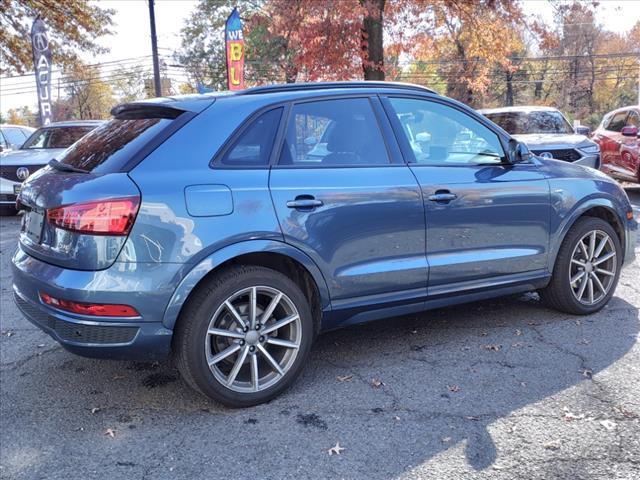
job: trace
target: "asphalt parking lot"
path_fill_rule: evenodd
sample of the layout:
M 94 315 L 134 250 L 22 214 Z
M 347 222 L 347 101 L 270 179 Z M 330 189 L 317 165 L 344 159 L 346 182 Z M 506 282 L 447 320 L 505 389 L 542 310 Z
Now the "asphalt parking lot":
M 0 477 L 10 479 L 105 479 L 291 478 L 552 479 L 640 479 L 640 244 L 635 248 L 639 259 L 623 272 L 615 297 L 603 311 L 590 317 L 573 317 L 543 308 L 535 293 L 428 312 L 418 316 L 393 319 L 324 334 L 319 338 L 305 372 L 291 390 L 269 404 L 242 410 L 229 410 L 190 391 L 170 365 L 91 360 L 72 355 L 21 317 L 12 301 L 10 259 L 16 244 L 18 218 L 3 218 L 0 222 L 1 279 L 0 354 Z M 640 217 L 640 187 L 628 188 L 628 193 Z M 328 452 L 338 443 L 344 448 L 339 455 Z

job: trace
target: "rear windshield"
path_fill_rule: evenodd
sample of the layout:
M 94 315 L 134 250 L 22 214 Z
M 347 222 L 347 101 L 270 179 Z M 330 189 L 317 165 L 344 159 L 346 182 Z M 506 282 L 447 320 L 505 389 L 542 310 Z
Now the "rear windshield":
M 46 149 L 67 148 L 95 128 L 91 126 L 69 126 L 67 127 L 56 127 L 39 129 L 31 135 L 27 141 L 23 143 L 22 149 Z
M 175 120 L 171 118 L 115 118 L 97 128 L 55 159 L 60 162 L 73 167 L 90 172 L 104 173 L 117 171 L 121 171 L 128 162 L 146 145 Z
M 534 111 L 530 112 L 514 112 L 488 113 L 484 115 L 493 122 L 497 124 L 510 134 L 569 134 L 574 133 L 573 129 L 560 112 L 552 111 Z

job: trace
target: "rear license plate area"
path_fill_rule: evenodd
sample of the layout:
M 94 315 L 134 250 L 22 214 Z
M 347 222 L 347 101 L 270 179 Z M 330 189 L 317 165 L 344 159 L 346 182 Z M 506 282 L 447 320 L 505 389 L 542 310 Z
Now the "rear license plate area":
M 39 243 L 41 239 L 44 222 L 44 214 L 35 210 L 25 211 L 22 223 L 22 232 L 32 243 Z

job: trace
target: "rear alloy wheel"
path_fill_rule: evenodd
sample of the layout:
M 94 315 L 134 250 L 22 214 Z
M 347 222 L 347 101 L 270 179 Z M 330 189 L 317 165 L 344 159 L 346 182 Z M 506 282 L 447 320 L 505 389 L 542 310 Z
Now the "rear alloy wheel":
M 589 314 L 600 310 L 611 299 L 618 281 L 622 251 L 619 238 L 611 225 L 599 218 L 591 217 L 583 217 L 576 222 L 567 234 L 558 253 L 551 281 L 540 293 L 543 300 L 553 308 L 572 314 Z
M 180 317 L 175 333 L 174 346 L 178 367 L 186 381 L 200 392 L 230 407 L 245 407 L 265 402 L 278 395 L 292 383 L 300 372 L 310 350 L 314 329 L 309 303 L 299 287 L 283 274 L 263 267 L 241 266 L 229 269 L 214 277 L 193 294 Z
M 302 335 L 301 321 L 298 311 L 292 301 L 282 292 L 275 288 L 263 286 L 255 286 L 237 291 L 223 302 L 212 317 L 208 328 L 204 346 L 208 365 L 212 373 L 217 380 L 231 390 L 239 392 L 256 392 L 268 389 L 285 376 L 295 362 L 300 346 Z

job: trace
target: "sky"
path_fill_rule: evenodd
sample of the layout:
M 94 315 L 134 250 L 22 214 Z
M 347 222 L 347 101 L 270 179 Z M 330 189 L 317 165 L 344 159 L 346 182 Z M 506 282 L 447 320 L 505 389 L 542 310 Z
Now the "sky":
M 96 56 L 83 56 L 88 63 L 101 63 L 130 59 L 128 65 L 140 63 L 151 65 L 150 55 L 151 51 L 150 32 L 148 17 L 148 4 L 146 0 L 93 0 L 101 6 L 115 10 L 113 30 L 115 34 L 101 39 L 99 43 L 111 50 L 107 53 Z M 160 55 L 171 55 L 180 45 L 180 30 L 189 14 L 197 7 L 198 0 L 156 0 L 155 8 L 157 37 Z M 607 30 L 618 32 L 628 32 L 640 17 L 640 0 L 601 0 L 598 19 Z M 37 99 L 35 93 L 35 81 L 32 74 L 16 78 L 0 78 L 0 110 L 5 114 L 8 109 L 27 105 L 33 108 L 37 108 Z M 548 0 L 524 0 L 523 5 L 525 13 L 531 15 L 540 15 L 548 23 L 553 22 L 554 12 Z M 54 90 L 52 94 L 55 100 L 57 93 L 55 86 L 58 76 L 54 74 L 53 79 Z M 29 88 L 29 93 L 18 93 Z

